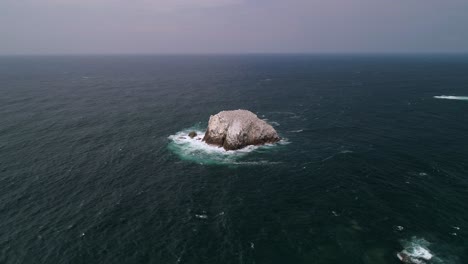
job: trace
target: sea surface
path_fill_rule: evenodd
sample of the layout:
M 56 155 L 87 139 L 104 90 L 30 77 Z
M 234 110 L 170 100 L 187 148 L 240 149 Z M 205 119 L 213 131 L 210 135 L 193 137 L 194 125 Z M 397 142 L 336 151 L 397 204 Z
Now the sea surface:
M 27 263 L 200 263 L 227 264 L 231 263 L 282 264 L 295 263 L 400 264 L 397 254 L 402 252 L 420 263 L 468 264 L 468 55 L 298 55 L 37 56 L 0 56 L 0 264 Z M 194 129 L 202 137 L 210 115 L 232 109 L 248 109 L 274 126 L 283 140 L 278 144 L 228 152 L 182 137 Z

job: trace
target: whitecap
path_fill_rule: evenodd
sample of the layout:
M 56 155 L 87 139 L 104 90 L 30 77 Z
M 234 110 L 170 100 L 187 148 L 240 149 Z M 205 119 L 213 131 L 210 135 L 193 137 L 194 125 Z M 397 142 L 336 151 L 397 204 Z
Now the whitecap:
M 441 99 L 458 100 L 468 100 L 468 96 L 453 96 L 441 95 L 439 96 L 435 96 L 433 97 L 437 99 Z
M 196 213 L 195 217 L 201 219 L 206 219 L 209 217 L 205 214 L 199 214 L 201 215 L 197 214 Z
M 293 130 L 287 132 L 294 133 L 299 133 L 303 132 L 303 129 L 298 129 L 300 130 Z
M 411 240 L 405 240 L 401 241 L 404 249 L 398 253 L 397 252 L 397 257 L 403 262 L 407 263 L 424 264 L 433 258 L 433 254 L 429 250 L 430 243 L 423 238 L 412 237 Z

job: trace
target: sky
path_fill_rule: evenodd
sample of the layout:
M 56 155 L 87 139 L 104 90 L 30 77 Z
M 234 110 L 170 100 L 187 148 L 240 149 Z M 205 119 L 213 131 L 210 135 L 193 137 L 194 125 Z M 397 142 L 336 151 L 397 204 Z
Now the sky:
M 468 0 L 236 0 L 0 0 L 0 54 L 145 54 L 200 53 L 395 53 L 468 52 Z

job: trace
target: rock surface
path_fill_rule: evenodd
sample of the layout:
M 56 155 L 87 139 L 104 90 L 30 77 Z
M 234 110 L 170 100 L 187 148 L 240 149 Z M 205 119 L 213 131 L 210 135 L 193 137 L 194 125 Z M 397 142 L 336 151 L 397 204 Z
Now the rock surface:
M 235 150 L 240 149 L 249 145 L 260 145 L 278 142 L 280 138 L 274 128 L 251 112 L 246 110 L 234 110 L 232 111 L 223 111 L 210 117 L 207 130 L 203 139 L 206 143 L 222 147 L 227 150 Z
M 197 133 L 194 131 L 192 131 L 187 135 L 191 138 L 193 138 L 197 136 Z

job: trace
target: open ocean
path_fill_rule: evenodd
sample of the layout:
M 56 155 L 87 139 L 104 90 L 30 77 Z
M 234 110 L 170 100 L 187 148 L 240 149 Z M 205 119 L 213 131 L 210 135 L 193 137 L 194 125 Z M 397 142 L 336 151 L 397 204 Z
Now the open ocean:
M 0 56 L 0 263 L 132 263 L 285 264 L 294 263 L 333 264 L 399 264 L 397 253 L 401 251 L 432 259 L 420 263 L 468 264 L 468 55 L 216 55 L 142 56 Z M 193 141 L 179 141 L 179 136 L 194 130 L 203 133 L 210 115 L 232 109 L 248 109 L 274 126 L 283 139 L 279 144 L 226 153 Z

